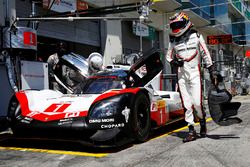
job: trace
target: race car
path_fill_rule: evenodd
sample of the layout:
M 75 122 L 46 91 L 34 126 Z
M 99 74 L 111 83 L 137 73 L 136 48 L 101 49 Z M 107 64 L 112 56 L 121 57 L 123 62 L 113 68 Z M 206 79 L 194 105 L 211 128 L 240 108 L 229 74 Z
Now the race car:
M 138 59 L 136 63 L 132 65 L 129 70 L 125 70 L 118 68 L 110 68 L 88 77 L 78 84 L 71 94 L 64 94 L 55 90 L 24 90 L 17 92 L 10 102 L 9 107 L 9 115 L 11 127 L 15 136 L 20 137 L 72 140 L 81 141 L 86 144 L 92 144 L 96 145 L 106 143 L 111 143 L 115 145 L 124 138 L 143 142 L 147 140 L 152 129 L 163 126 L 172 121 L 178 119 L 183 119 L 184 115 L 180 97 L 178 92 L 166 91 L 157 91 L 152 88 L 151 81 L 156 77 L 160 75 L 163 65 L 160 59 L 160 53 L 157 51 L 151 51 Z M 69 64 L 78 70 L 79 74 L 87 74 L 80 71 L 80 67 L 84 61 L 76 61 L 81 63 L 73 63 L 73 59 L 80 59 L 80 56 L 74 55 L 69 55 L 63 59 Z

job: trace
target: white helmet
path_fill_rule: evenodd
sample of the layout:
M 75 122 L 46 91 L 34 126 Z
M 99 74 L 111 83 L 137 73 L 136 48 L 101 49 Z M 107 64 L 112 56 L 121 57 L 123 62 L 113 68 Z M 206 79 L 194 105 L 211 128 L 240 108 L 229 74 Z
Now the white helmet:
M 103 66 L 103 58 L 101 54 L 96 52 L 94 52 L 90 54 L 88 58 L 89 70 L 90 68 L 91 72 L 97 72 L 101 70 L 102 70 Z
M 183 12 L 179 12 L 181 13 L 176 13 L 174 16 L 170 17 L 170 23 L 171 33 L 169 33 L 173 36 L 178 37 L 185 33 L 188 29 L 190 29 L 193 25 L 190 20 L 188 16 Z

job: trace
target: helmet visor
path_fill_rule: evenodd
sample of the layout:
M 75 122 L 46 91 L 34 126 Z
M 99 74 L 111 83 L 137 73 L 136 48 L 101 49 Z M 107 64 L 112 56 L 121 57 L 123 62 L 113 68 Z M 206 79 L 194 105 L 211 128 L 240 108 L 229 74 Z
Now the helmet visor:
M 186 20 L 182 20 L 184 21 L 178 21 L 170 23 L 170 27 L 172 30 L 173 31 L 181 29 L 185 27 L 186 25 Z

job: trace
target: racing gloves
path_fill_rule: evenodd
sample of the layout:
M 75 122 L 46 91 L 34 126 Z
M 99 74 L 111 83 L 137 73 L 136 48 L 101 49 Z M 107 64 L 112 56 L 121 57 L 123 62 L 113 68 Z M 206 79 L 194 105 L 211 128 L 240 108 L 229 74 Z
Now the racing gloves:
M 176 58 L 170 62 L 171 65 L 177 67 L 183 67 L 184 63 L 184 60 L 182 59 L 178 59 Z
M 210 75 L 210 79 L 212 83 L 212 84 L 216 86 L 218 83 L 217 79 L 218 73 L 219 72 L 215 71 L 213 65 L 212 65 L 208 67 L 208 70 Z

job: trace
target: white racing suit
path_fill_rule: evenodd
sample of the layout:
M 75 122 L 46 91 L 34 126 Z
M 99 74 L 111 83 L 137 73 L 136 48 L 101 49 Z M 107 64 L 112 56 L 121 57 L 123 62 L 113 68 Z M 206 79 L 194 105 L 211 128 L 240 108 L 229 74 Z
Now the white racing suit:
M 174 61 L 175 58 L 182 59 L 185 61 L 182 67 L 178 67 L 178 74 L 177 72 L 178 79 L 178 84 L 183 104 L 186 109 L 185 116 L 185 121 L 190 125 L 194 125 L 194 121 L 193 108 L 198 112 L 196 114 L 200 120 L 201 119 L 205 118 L 205 112 L 203 111 L 202 100 L 202 94 L 201 73 L 200 69 L 201 63 L 201 57 L 205 63 L 207 68 L 212 66 L 212 61 L 211 57 L 204 40 L 203 36 L 199 34 L 194 30 L 190 30 L 190 31 L 186 33 L 180 37 L 171 39 L 168 50 L 167 55 L 167 61 L 169 62 Z

